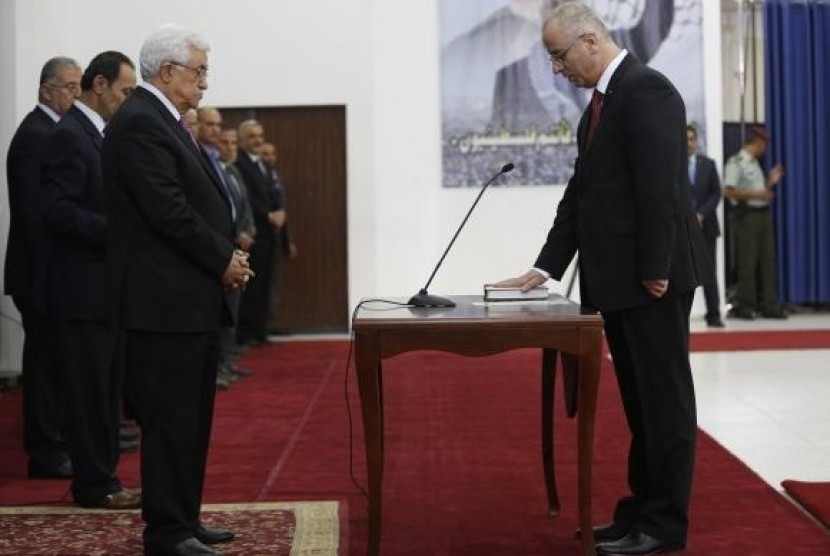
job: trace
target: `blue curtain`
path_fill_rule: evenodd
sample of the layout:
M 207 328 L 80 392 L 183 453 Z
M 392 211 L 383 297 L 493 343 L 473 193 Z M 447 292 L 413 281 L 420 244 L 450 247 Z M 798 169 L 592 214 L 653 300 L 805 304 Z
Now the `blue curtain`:
M 776 190 L 774 209 L 778 263 L 779 293 L 782 302 L 810 304 L 830 302 L 830 0 L 764 0 L 766 120 L 772 139 L 766 160 L 767 164 L 782 163 L 786 175 Z

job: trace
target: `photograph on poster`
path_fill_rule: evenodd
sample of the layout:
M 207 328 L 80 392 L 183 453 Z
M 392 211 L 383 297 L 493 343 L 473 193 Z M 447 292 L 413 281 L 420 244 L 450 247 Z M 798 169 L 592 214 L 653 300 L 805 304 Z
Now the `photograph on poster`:
M 499 180 L 501 185 L 563 185 L 571 175 L 576 154 L 576 131 L 579 119 L 591 96 L 591 90 L 578 88 L 560 75 L 555 75 L 548 55 L 541 41 L 541 27 L 546 15 L 562 0 L 440 0 L 443 186 L 448 187 L 477 186 L 506 161 L 514 162 L 517 170 Z M 616 43 L 637 58 L 665 74 L 680 92 L 686 104 L 688 121 L 698 126 L 700 136 L 705 136 L 701 15 L 701 0 L 583 0 L 603 18 Z

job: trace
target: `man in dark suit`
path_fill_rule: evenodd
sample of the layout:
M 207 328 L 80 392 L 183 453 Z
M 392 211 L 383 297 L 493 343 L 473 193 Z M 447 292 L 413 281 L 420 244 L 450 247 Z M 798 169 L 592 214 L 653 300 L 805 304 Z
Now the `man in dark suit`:
M 714 161 L 698 152 L 698 139 L 697 130 L 694 126 L 689 125 L 686 132 L 687 136 L 688 168 L 693 204 L 703 235 L 712 272 L 706 275 L 703 280 L 703 288 L 706 307 L 705 319 L 708 326 L 723 328 L 724 324 L 721 316 L 716 271 L 716 242 L 721 233 L 716 211 L 722 197 L 722 191 L 719 178 Z
M 215 107 L 199 107 L 197 114 L 198 130 L 196 134 L 201 147 L 216 171 L 229 195 L 233 209 L 234 239 L 237 246 L 247 252 L 250 248 L 253 235 L 253 222 L 249 204 L 243 191 L 244 186 L 231 175 L 222 160 L 219 145 L 219 141 L 222 130 L 222 116 Z M 233 323 L 223 327 L 220 336 L 219 366 L 216 384 L 218 389 L 223 390 L 240 377 L 251 375 L 250 371 L 237 366 L 234 361 L 236 345 L 236 329 Z M 238 317 L 240 290 L 232 289 L 225 293 L 234 322 Z M 236 147 L 232 155 L 236 155 Z
M 22 362 L 24 447 L 28 456 L 28 476 L 35 478 L 67 478 L 72 476 L 72 469 L 62 431 L 64 423 L 62 418 L 63 396 L 57 384 L 56 363 L 51 360 L 47 340 L 47 317 L 34 306 L 32 286 L 39 257 L 43 255 L 41 213 L 39 204 L 40 172 L 44 146 L 55 125 L 70 108 L 80 92 L 81 69 L 74 60 L 64 57 L 55 57 L 46 62 L 41 71 L 37 105 L 20 124 L 10 144 L 7 159 L 7 178 L 10 215 L 10 225 L 4 271 L 5 293 L 11 296 L 21 316 L 25 335 Z
M 523 275 L 499 283 L 528 290 L 552 277 L 560 280 L 577 251 L 580 255 L 581 304 L 601 311 L 631 435 L 628 476 L 631 493 L 619 501 L 612 524 L 594 529 L 599 554 L 655 554 L 685 547 L 696 435 L 695 397 L 688 355 L 689 314 L 698 276 L 697 263 L 705 257 L 702 239 L 689 199 L 685 141 L 685 107 L 677 91 L 666 78 L 620 50 L 594 12 L 576 1 L 558 6 L 544 25 L 542 39 L 551 57 L 553 69 L 578 86 L 595 89 L 591 106 L 583 115 L 578 127 L 578 157 L 549 234 L 533 268 Z
M 266 330 L 269 301 L 271 290 L 271 274 L 278 231 L 284 226 L 286 217 L 281 200 L 271 182 L 266 168 L 260 157 L 260 149 L 264 142 L 263 126 L 255 120 L 248 120 L 241 123 L 238 130 L 239 151 L 235 164 L 245 183 L 253 213 L 257 233 L 256 240 L 250 249 L 250 263 L 257 273 L 248 285 L 241 298 L 237 331 L 237 342 L 241 345 L 260 345 L 266 342 Z
M 132 63 L 123 53 L 108 51 L 94 57 L 81 78 L 81 96 L 62 119 L 47 142 L 41 179 L 41 204 L 49 256 L 38 269 L 36 299 L 50 319 L 50 332 L 57 360 L 61 361 L 61 383 L 67 399 L 67 427 L 74 474 L 71 489 L 75 503 L 81 506 L 114 509 L 134 508 L 140 506 L 140 493 L 123 487 L 115 473 L 119 457 L 119 423 L 122 383 L 121 371 L 113 365 L 113 337 L 110 285 L 106 249 L 106 218 L 101 157 L 104 125 L 135 87 L 135 71 Z
M 271 271 L 272 275 L 267 322 L 267 327 L 273 333 L 284 334 L 288 332 L 279 328 L 279 308 L 283 269 L 286 261 L 297 257 L 297 248 L 292 239 L 289 227 L 285 187 L 277 171 L 278 156 L 276 147 L 273 143 L 265 142 L 260 149 L 260 157 L 265 166 L 267 175 L 274 190 L 279 205 L 286 214 L 285 224 L 275 231 L 276 237 L 276 246 Z
M 118 111 L 105 132 L 103 164 L 109 226 L 109 255 L 114 281 L 116 322 L 120 330 L 128 391 L 132 395 L 141 433 L 142 501 L 144 552 L 148 556 L 221 554 L 207 545 L 233 539 L 231 531 L 204 528 L 199 518 L 214 403 L 219 329 L 229 315 L 222 289 L 243 286 L 251 272 L 244 254 L 233 249 L 231 204 L 217 175 L 180 119 L 182 114 L 198 105 L 207 84 L 209 46 L 200 35 L 175 25 L 165 25 L 148 36 L 140 51 L 140 67 L 144 81 Z

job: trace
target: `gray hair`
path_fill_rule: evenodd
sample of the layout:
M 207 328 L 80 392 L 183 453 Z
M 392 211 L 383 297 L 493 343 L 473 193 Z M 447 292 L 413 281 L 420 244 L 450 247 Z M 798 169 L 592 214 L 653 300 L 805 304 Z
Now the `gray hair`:
M 57 76 L 58 71 L 66 67 L 70 67 L 81 72 L 81 68 L 77 62 L 72 58 L 61 56 L 50 58 L 44 65 L 41 71 L 39 84 L 42 85 L 54 80 Z
M 249 119 L 240 123 L 238 127 L 238 134 L 241 135 L 245 133 L 249 129 L 255 127 L 262 127 L 262 124 L 258 120 L 254 119 Z
M 190 48 L 192 47 L 198 50 L 209 51 L 210 47 L 204 38 L 195 32 L 175 24 L 165 24 L 150 34 L 144 42 L 140 51 L 139 61 L 141 75 L 144 80 L 148 80 L 158 75 L 164 62 L 173 62 L 186 65 L 190 57 Z
M 572 39 L 582 34 L 592 32 L 597 34 L 607 39 L 611 39 L 610 34 L 605 24 L 591 8 L 577 1 L 569 1 L 560 4 L 553 9 L 545 20 L 543 26 L 543 30 L 552 25 L 566 32 Z

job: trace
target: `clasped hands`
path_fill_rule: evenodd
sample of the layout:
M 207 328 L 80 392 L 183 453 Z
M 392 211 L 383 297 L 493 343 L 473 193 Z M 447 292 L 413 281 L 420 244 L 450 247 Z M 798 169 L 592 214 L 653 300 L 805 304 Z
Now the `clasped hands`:
M 255 274 L 250 267 L 248 259 L 250 254 L 237 248 L 233 253 L 230 261 L 222 277 L 222 284 L 229 289 L 244 288 L 247 283 Z

